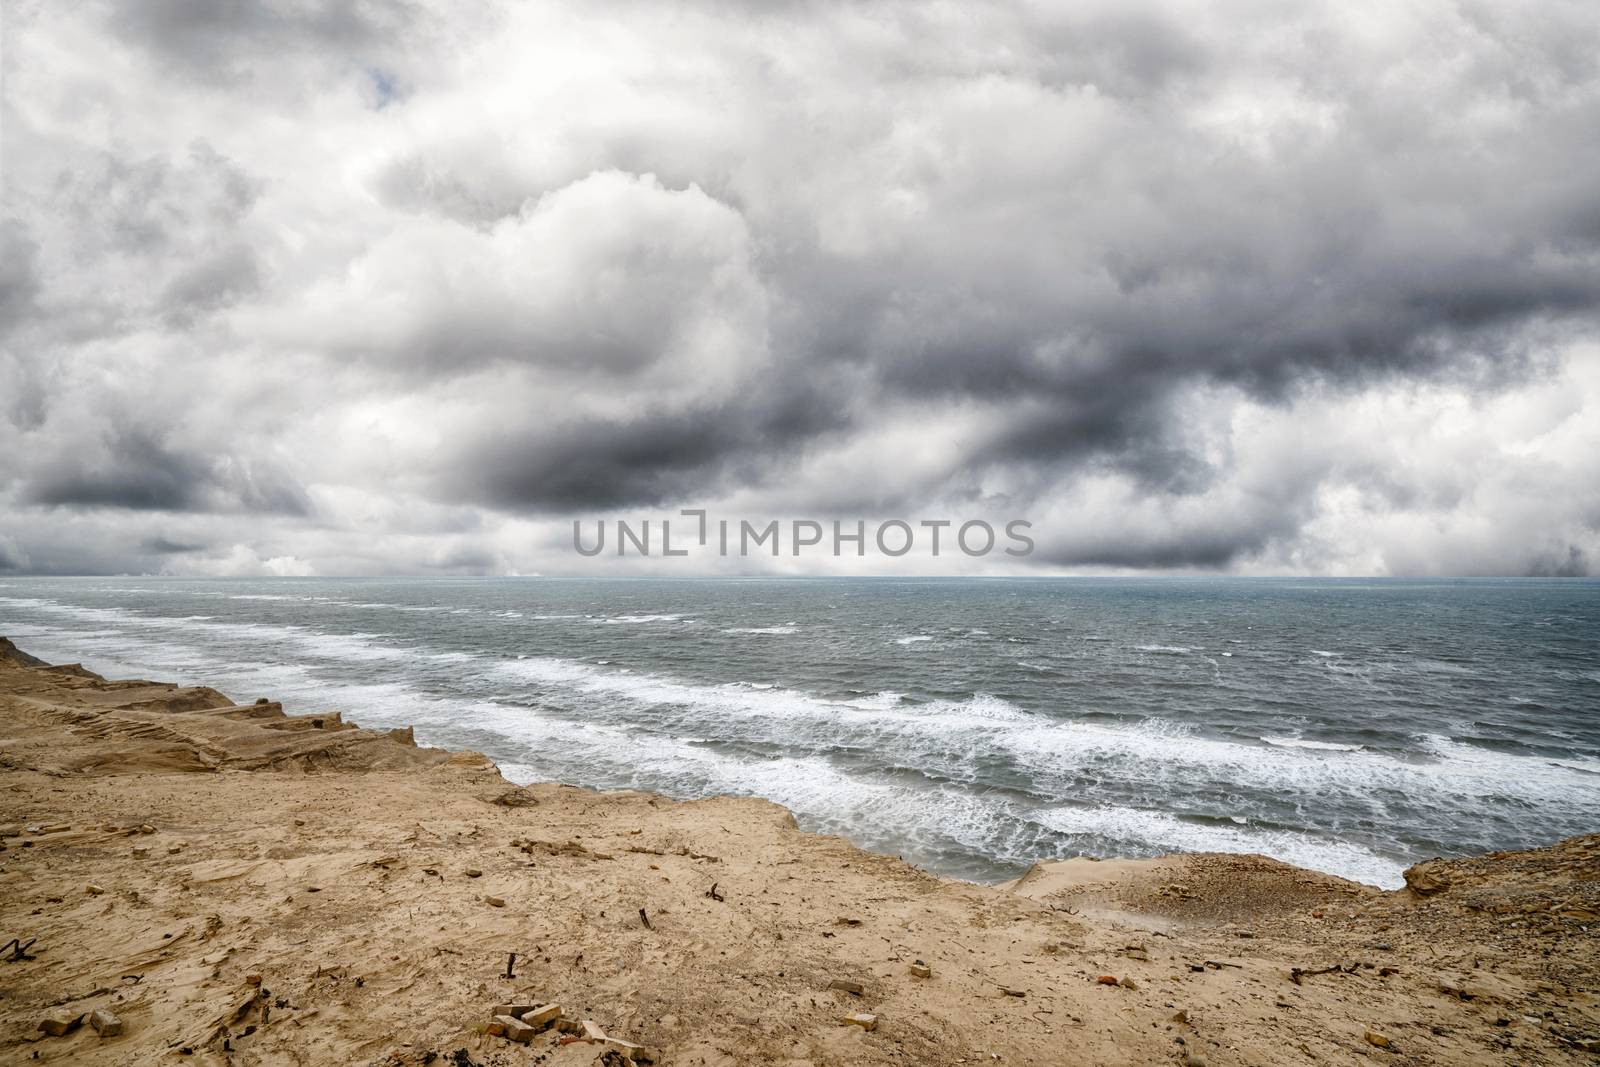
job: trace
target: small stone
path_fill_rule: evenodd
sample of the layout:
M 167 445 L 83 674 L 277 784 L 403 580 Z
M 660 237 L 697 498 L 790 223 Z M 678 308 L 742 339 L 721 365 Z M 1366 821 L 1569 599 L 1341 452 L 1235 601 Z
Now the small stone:
M 464 871 L 465 876 L 469 878 L 476 878 L 480 877 L 482 873 L 481 870 L 473 868 L 469 868 Z
M 50 1012 L 39 1023 L 37 1029 L 50 1036 L 62 1036 L 78 1026 L 82 1018 L 81 1014 L 72 1012 L 63 1008 Z
M 306 825 L 306 820 L 297 818 L 293 820 L 293 824 L 298 827 L 302 827 Z
M 154 834 L 156 831 L 155 827 L 149 824 L 143 824 L 138 827 L 140 834 Z
M 1364 1032 L 1364 1040 L 1369 1044 L 1375 1047 L 1382 1048 L 1391 1048 L 1391 1042 L 1389 1038 L 1374 1031 L 1368 1030 Z
M 105 892 L 104 888 L 96 884 L 87 884 L 84 891 L 89 895 L 100 895 Z
M 581 1028 L 581 1034 L 585 1039 L 597 1041 L 604 1041 L 607 1035 L 604 1030 L 596 1023 L 592 1020 L 581 1020 L 580 1026 Z
M 878 1024 L 878 1018 L 875 1014 L 867 1013 L 852 1013 L 842 1017 L 842 1024 L 859 1026 L 864 1030 L 869 1032 L 875 1030 Z
M 1136 991 L 1140 988 L 1138 985 L 1132 978 L 1122 978 L 1118 984 L 1123 988 Z
M 488 1036 L 504 1036 L 505 1032 L 505 1025 L 498 1021 L 498 1016 L 491 1018 L 491 1021 L 483 1025 L 482 1032 Z
M 505 899 L 495 896 L 484 896 L 484 902 L 492 907 L 500 908 L 505 906 Z
M 1189 1020 L 1186 1010 L 1180 1010 L 1171 1017 L 1169 1021 L 1180 1024 L 1188 1024 Z
M 88 1022 L 101 1038 L 106 1038 L 118 1036 L 122 1033 L 123 1025 L 120 1019 L 107 1009 L 97 1009 L 90 1013 Z
M 636 1061 L 642 1059 L 646 1050 L 644 1046 L 618 1038 L 607 1036 L 603 1043 L 606 1048 L 614 1049 L 628 1059 Z
M 542 1029 L 559 1020 L 561 1015 L 561 1008 L 558 1003 L 550 1003 L 523 1013 L 520 1017 L 521 1021 L 535 1028 Z
M 510 1016 L 497 1016 L 491 1021 L 504 1027 L 504 1036 L 509 1040 L 526 1044 L 530 1042 L 537 1032 L 534 1027 Z
M 1110 986 L 1118 986 L 1119 981 L 1115 976 L 1109 975 L 1102 975 L 1097 977 L 1096 981 L 1098 984 Z
M 502 1004 L 494 1006 L 491 1010 L 491 1016 L 506 1015 L 521 1019 L 524 1014 L 535 1009 L 538 1005 L 528 1004 Z
M 853 995 L 860 996 L 864 994 L 864 986 L 860 983 L 854 981 L 841 979 L 835 979 L 829 983 L 828 989 L 842 991 Z
M 1435 859 L 1414 865 L 1403 872 L 1403 877 L 1407 888 L 1418 896 L 1431 896 L 1449 888 L 1450 882 L 1445 861 Z
M 917 959 L 910 967 L 910 973 L 915 977 L 926 979 L 931 977 L 932 973 L 931 968 L 926 965 L 923 961 Z
M 244 980 L 246 985 L 254 987 L 260 986 L 264 977 L 260 974 L 253 973 L 245 976 Z

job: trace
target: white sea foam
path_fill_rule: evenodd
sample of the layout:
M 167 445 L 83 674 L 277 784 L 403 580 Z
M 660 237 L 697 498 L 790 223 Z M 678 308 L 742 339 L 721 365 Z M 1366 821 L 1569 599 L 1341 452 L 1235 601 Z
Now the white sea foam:
M 753 627 L 731 628 L 722 630 L 723 633 L 730 634 L 766 635 L 791 635 L 797 633 L 799 628 L 794 625 L 777 625 L 766 627 Z
M 1263 854 L 1297 865 L 1389 889 L 1403 886 L 1403 864 L 1355 844 L 1308 833 L 1192 822 L 1166 812 L 1111 806 L 1086 808 L 1060 806 L 1037 813 L 1037 819 L 1061 833 L 1093 835 L 1114 841 L 1137 843 L 1151 853 L 1202 851 Z
M 930 635 L 907 635 L 895 639 L 894 643 L 902 646 L 909 645 L 916 643 L 929 642 L 935 639 Z
M 1365 746 L 1320 741 L 1308 739 L 1270 736 L 1263 735 L 1260 739 L 1267 744 L 1282 747 L 1299 748 L 1311 750 L 1354 752 L 1362 751 Z
M 674 613 L 665 613 L 661 614 L 626 614 L 606 617 L 596 620 L 604 624 L 644 624 L 660 622 L 676 622 L 683 619 L 683 615 Z
M 1145 644 L 1135 646 L 1136 650 L 1145 652 L 1169 654 L 1186 654 L 1192 652 L 1191 648 L 1183 646 L 1172 646 L 1156 644 Z

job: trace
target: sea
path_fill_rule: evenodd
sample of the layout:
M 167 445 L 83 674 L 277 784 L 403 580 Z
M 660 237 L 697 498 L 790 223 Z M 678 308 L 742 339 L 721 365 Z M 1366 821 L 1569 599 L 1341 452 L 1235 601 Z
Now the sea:
M 50 662 L 81 662 L 101 674 L 213 685 L 239 701 L 280 698 L 292 714 L 336 710 L 366 727 L 415 726 L 419 743 L 486 752 L 513 781 L 649 790 L 684 799 L 731 793 L 768 798 L 790 808 L 804 829 L 838 834 L 942 874 L 986 882 L 1013 877 L 1035 860 L 1078 856 L 1135 857 L 1187 851 L 1259 853 L 1378 886 L 1399 887 L 1405 866 L 1425 858 L 1540 845 L 1600 828 L 1600 580 L 1068 579 L 714 579 L 710 580 L 1 578 L 0 632 Z

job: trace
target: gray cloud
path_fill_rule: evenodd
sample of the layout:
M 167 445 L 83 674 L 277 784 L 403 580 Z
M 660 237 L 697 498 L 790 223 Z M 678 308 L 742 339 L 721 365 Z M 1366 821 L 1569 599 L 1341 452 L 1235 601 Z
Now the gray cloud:
M 228 84 L 248 84 L 269 73 L 261 65 L 299 55 L 326 58 L 383 47 L 414 28 L 418 8 L 401 0 L 361 0 L 352 4 L 332 0 L 280 0 L 271 4 L 244 0 L 142 0 L 137 4 L 112 3 L 107 6 L 107 30 L 149 52 L 157 61 L 195 77 Z
M 308 514 L 310 505 L 302 490 L 279 472 L 230 456 L 207 456 L 162 440 L 151 428 L 114 424 L 97 440 L 75 439 L 70 446 L 43 460 L 22 480 L 21 501 L 52 508 L 102 508 L 138 511 L 188 511 L 233 510 L 254 513 Z
M 140 543 L 140 549 L 145 553 L 156 555 L 170 555 L 192 553 L 204 551 L 207 546 L 202 543 L 195 543 L 175 541 L 162 536 L 148 537 Z

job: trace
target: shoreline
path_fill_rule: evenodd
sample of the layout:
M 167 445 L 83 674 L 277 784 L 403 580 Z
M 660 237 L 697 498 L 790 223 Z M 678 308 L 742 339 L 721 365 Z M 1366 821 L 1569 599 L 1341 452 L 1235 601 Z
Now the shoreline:
M 1421 864 L 1406 873 L 1414 888 L 1387 892 L 1256 856 L 1196 853 L 1149 859 L 1045 862 L 998 886 L 945 878 L 830 836 L 801 832 L 785 808 L 749 797 L 687 801 L 550 784 L 516 787 L 482 754 L 417 748 L 409 730 L 364 731 L 333 713 L 292 715 L 271 701 L 238 707 L 216 689 L 106 680 L 74 666 L 42 666 L 0 642 L 0 830 L 4 937 L 38 938 L 30 959 L 0 965 L 0 1053 L 47 1062 L 128 1062 L 136 1054 L 222 1063 L 596 1062 L 608 1047 L 547 1031 L 526 1047 L 489 1032 L 489 1008 L 509 998 L 556 1000 L 659 1064 L 1055 1061 L 1068 1047 L 1079 1062 L 1296 1063 L 1361 1053 L 1420 1063 L 1589 1062 L 1585 1043 L 1600 1039 L 1600 834 L 1535 850 Z M 85 1024 L 55 1038 L 37 1030 L 44 1013 L 111 1010 L 124 1032 L 103 1038 Z M 859 1012 L 877 1016 L 873 1030 L 839 1021 Z
M 1287 863 L 1387 890 L 1403 887 L 1402 872 L 1410 862 L 1404 855 L 1378 849 L 1373 843 L 1341 838 L 1310 825 L 1229 822 L 1223 814 L 1172 816 L 1181 833 L 1169 841 L 1155 841 L 1143 858 L 1155 858 L 1170 851 L 1220 852 L 1267 855 Z M 759 787 L 663 792 L 677 801 L 723 795 L 756 797 L 792 807 L 803 822 L 821 833 L 842 833 L 867 850 L 905 857 L 937 875 L 992 886 L 1015 878 L 1037 855 L 999 854 L 978 844 L 938 842 L 918 853 L 916 844 L 882 835 L 876 840 L 860 837 L 824 809 L 805 810 L 802 803 Z M 518 763 L 517 754 L 485 752 L 513 782 L 571 781 L 583 787 L 653 789 L 654 783 L 622 784 L 615 779 L 598 787 L 560 775 L 542 775 Z M 435 721 L 417 721 L 415 728 L 426 743 L 449 749 L 476 746 L 449 736 L 452 728 Z M 43 628 L 31 636 L 63 655 L 73 655 L 72 631 Z M 185 678 L 193 685 L 222 684 L 204 673 L 216 664 L 175 669 L 166 676 Z M 103 656 L 95 661 L 104 669 L 138 671 L 145 669 L 135 656 Z M 295 695 L 302 704 L 308 699 L 344 705 L 338 697 L 309 696 L 303 685 Z M 510 667 L 524 658 L 505 655 L 490 662 Z M 256 681 L 233 678 L 234 686 L 260 691 Z M 1469 856 L 1481 851 L 1462 845 L 1446 854 Z M 356 715 L 380 714 L 373 706 L 346 709 Z M 412 725 L 404 717 L 383 719 L 386 726 Z M 834 696 L 813 697 L 800 690 L 801 699 L 845 700 Z M 1268 750 L 1284 746 L 1269 738 L 1261 742 Z M 682 685 L 671 675 L 657 675 L 654 679 Z M 1104 854 L 1112 859 L 1124 856 L 1113 846 Z M 1505 847 L 1534 846 L 1537 842 L 1513 842 Z M 444 706 L 448 698 L 428 697 Z M 1259 835 L 1260 840 L 1243 840 L 1248 835 Z

